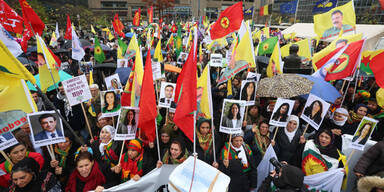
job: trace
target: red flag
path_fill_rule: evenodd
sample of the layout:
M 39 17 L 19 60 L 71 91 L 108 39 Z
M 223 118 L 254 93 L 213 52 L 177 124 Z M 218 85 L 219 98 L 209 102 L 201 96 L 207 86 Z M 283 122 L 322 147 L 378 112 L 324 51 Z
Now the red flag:
M 153 23 L 153 6 L 152 6 L 148 9 L 147 13 L 148 12 L 147 16 L 148 14 L 148 19 L 149 23 Z
M 0 0 L 0 22 L 7 31 L 18 33 L 18 34 L 22 34 L 23 32 L 24 27 L 23 26 L 23 18 L 16 13 L 4 0 Z
M 71 40 L 72 40 L 72 26 L 71 21 L 69 15 L 67 15 L 67 26 L 65 34 L 64 39 Z
M 384 59 L 384 50 L 377 50 L 376 53 L 372 53 L 374 54 L 372 58 L 371 56 L 370 67 L 376 80 L 377 85 L 378 85 L 382 88 L 384 88 L 384 67 L 383 63 Z
M 178 32 L 177 31 L 177 27 L 175 23 L 173 23 L 171 28 L 171 32 L 174 33 Z
M 43 22 L 31 7 L 26 0 L 19 0 L 19 2 L 21 6 L 23 15 L 24 25 L 27 26 L 32 27 L 33 31 L 41 36 L 43 31 L 45 27 L 45 25 Z
M 55 65 L 55 66 L 58 71 L 61 65 L 61 61 L 57 56 L 57 55 L 53 53 L 53 52 L 49 47 L 48 49 L 49 51 L 53 57 L 56 62 Z
M 326 81 L 336 80 L 345 78 L 351 76 L 355 71 L 357 64 L 360 64 L 361 59 L 360 58 L 363 45 L 365 40 L 358 40 L 360 41 L 353 42 L 347 45 L 348 46 L 336 61 L 328 72 L 325 78 Z
M 340 47 L 336 49 L 327 55 L 326 54 L 323 58 L 319 59 L 316 63 L 313 64 L 315 65 L 317 69 L 319 69 L 325 64 L 334 56 L 343 48 L 345 47 L 343 46 L 344 47 Z
M 153 142 L 155 138 L 156 134 L 156 119 L 157 113 L 156 102 L 156 98 L 155 94 L 153 77 L 150 50 L 148 50 L 145 67 L 143 78 L 141 91 L 139 105 L 140 110 L 139 115 L 139 122 L 138 126 L 141 130 L 141 134 L 146 137 L 149 141 Z
M 229 7 L 222 12 L 221 12 L 220 16 L 217 21 L 213 24 L 210 31 L 211 37 L 212 40 L 217 39 L 223 37 L 232 32 L 239 29 L 241 25 L 241 23 L 243 19 L 243 15 L 242 2 L 239 2 Z
M 380 6 L 381 6 L 381 10 L 384 10 L 384 0 L 379 0 Z
M 133 20 L 133 25 L 135 26 L 139 26 L 140 24 L 141 10 L 141 8 L 137 9 L 139 10 L 136 10 Z
M 23 51 L 26 52 L 28 47 L 28 41 L 32 36 L 33 35 L 31 29 L 30 31 L 30 27 L 27 26 L 24 30 L 23 32 L 23 36 L 21 41 L 20 44 L 22 48 Z
M 120 22 L 117 12 L 114 17 L 114 20 L 112 24 L 113 24 L 113 27 L 115 31 L 119 36 L 124 37 L 124 33 L 123 32 L 124 26 L 121 21 Z
M 196 75 L 197 71 L 197 60 L 196 56 L 195 45 L 192 45 L 190 50 L 189 55 L 177 80 L 175 95 L 175 102 L 177 102 L 177 105 L 175 113 L 174 120 L 175 124 L 179 127 L 190 140 L 193 141 L 193 135 L 194 117 L 193 113 L 197 110 L 197 97 L 196 93 L 197 87 L 197 79 Z

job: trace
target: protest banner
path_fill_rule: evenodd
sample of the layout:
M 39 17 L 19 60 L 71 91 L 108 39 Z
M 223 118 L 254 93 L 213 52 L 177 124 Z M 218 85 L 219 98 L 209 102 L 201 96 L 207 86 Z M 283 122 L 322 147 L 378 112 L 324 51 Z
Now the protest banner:
M 85 75 L 80 75 L 82 76 L 77 76 L 73 78 L 63 81 L 62 82 L 66 96 L 70 105 L 73 106 L 88 100 L 92 98 L 92 96 Z
M 366 116 L 364 116 L 362 120 L 360 122 L 353 136 L 352 141 L 349 146 L 350 148 L 358 150 L 363 151 L 365 146 L 367 142 L 374 130 L 378 122 L 378 121 L 372 118 L 370 118 Z
M 221 54 L 211 54 L 210 61 L 210 66 L 213 67 L 222 67 L 222 60 L 223 58 Z
M 158 62 L 152 61 L 152 65 L 153 79 L 154 81 L 159 80 L 162 78 L 163 78 L 161 69 L 161 65 L 160 62 Z

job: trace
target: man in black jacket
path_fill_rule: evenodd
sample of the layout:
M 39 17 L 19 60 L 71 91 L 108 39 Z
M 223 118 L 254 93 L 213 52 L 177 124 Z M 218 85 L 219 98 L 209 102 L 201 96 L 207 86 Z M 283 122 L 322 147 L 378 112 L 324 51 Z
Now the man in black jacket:
M 289 49 L 289 56 L 283 58 L 284 63 L 284 67 L 283 69 L 284 73 L 299 73 L 300 65 L 302 64 L 301 59 L 298 55 L 299 47 L 299 46 L 295 44 L 292 44 Z

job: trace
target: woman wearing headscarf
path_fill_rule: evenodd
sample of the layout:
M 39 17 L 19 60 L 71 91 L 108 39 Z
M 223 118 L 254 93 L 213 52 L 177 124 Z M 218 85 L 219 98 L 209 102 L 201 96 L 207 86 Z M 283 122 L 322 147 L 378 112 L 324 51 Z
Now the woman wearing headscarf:
M 97 192 L 101 192 L 105 188 L 111 187 L 107 183 L 107 179 L 103 172 L 105 169 L 93 158 L 92 154 L 87 151 L 83 152 L 80 152 L 77 156 L 75 160 L 75 164 L 76 168 L 72 173 L 69 179 L 65 189 L 66 192 L 86 192 L 91 190 L 95 190 Z
M 360 122 L 364 116 L 371 117 L 373 117 L 372 116 L 368 114 L 368 109 L 367 105 L 363 104 L 359 104 L 354 107 L 354 110 L 349 112 L 349 117 L 347 121 L 347 124 L 345 132 L 347 134 L 353 135 L 355 132 Z
M 253 127 L 251 131 L 246 132 L 245 137 L 245 141 L 251 148 L 255 156 L 256 161 L 257 165 L 262 159 L 268 147 L 271 143 L 269 128 L 269 124 L 265 121 L 261 121 L 258 125 Z
M 276 111 L 273 115 L 272 120 L 283 122 L 287 122 L 286 121 L 288 117 L 289 107 L 290 107 L 288 103 L 283 103 Z
M 16 192 L 32 191 L 35 192 L 60 192 L 61 190 L 60 183 L 56 179 L 55 175 L 50 172 L 44 171 L 40 172 L 40 167 L 38 163 L 32 158 L 27 157 L 15 164 L 12 168 L 11 178 L 12 180 L 12 184 L 9 188 L 9 191 Z
M 197 125 L 197 130 L 196 135 L 197 133 L 196 146 L 196 151 L 198 154 L 199 159 L 215 167 L 216 168 L 218 168 L 218 163 L 214 162 L 214 158 L 213 156 L 218 154 L 220 149 L 219 146 L 220 141 L 217 133 L 216 132 L 213 136 L 212 131 L 211 121 L 203 118 L 198 120 Z M 216 154 L 213 153 L 213 142 L 215 142 L 215 150 Z
M 9 186 L 10 180 L 10 176 L 13 166 L 14 165 L 27 157 L 32 158 L 39 164 L 40 168 L 40 171 L 44 166 L 44 162 L 45 162 L 43 157 L 40 153 L 32 152 L 27 151 L 25 144 L 21 143 L 17 143 L 17 144 L 13 146 L 8 148 L 4 151 L 8 156 L 11 162 L 7 160 L 0 164 L 0 169 L 2 169 L 6 174 L 0 176 L 0 186 L 6 188 L 10 187 Z
M 163 157 L 165 153 L 169 148 L 170 147 L 172 138 L 171 139 L 172 134 L 172 130 L 173 131 L 171 127 L 163 126 L 165 127 L 161 128 L 159 137 L 160 141 L 159 140 L 160 155 L 161 159 Z
M 247 192 L 256 188 L 257 182 L 257 169 L 256 164 L 251 148 L 247 144 L 243 142 L 244 133 L 242 132 L 239 134 L 233 134 L 230 143 L 226 142 L 221 152 L 219 169 L 231 178 L 231 180 L 228 188 L 228 192 Z
M 304 147 L 304 150 L 302 156 L 302 169 L 305 175 L 311 175 L 339 168 L 343 168 L 347 169 L 346 158 L 333 144 L 334 138 L 332 132 L 327 129 L 323 129 L 318 132 L 315 139 L 307 141 Z
M 302 132 L 298 127 L 299 127 L 299 119 L 296 115 L 291 115 L 288 119 L 288 123 L 286 127 L 284 128 L 278 128 L 275 140 L 270 142 L 275 142 L 274 148 L 279 161 L 285 161 L 289 164 L 291 165 L 295 165 L 298 163 L 294 157 L 296 152 L 300 145 L 305 143 L 305 139 Z
M 121 142 L 113 140 L 114 136 L 115 130 L 112 126 L 108 125 L 105 125 L 101 130 L 100 135 L 98 140 L 94 141 L 91 145 L 92 151 L 93 151 L 93 155 L 97 161 L 101 160 L 106 163 L 111 167 L 113 167 L 118 164 L 119 154 L 119 153 L 121 149 Z
M 142 176 L 151 171 L 154 167 L 153 158 L 150 153 L 146 150 L 145 151 L 141 140 L 139 139 L 132 139 L 134 140 L 130 140 L 127 147 L 128 151 L 122 155 L 122 157 L 119 164 L 113 168 L 112 168 L 114 172 L 118 174 L 121 172 L 121 178 L 122 182 L 129 181 L 127 180 L 133 179 L 134 181 L 138 181 Z
M 319 130 L 326 129 L 330 130 L 333 133 L 334 137 L 334 145 L 338 148 L 336 149 L 342 150 L 342 138 L 341 136 L 346 132 L 344 132 L 346 127 L 345 124 L 349 116 L 348 112 L 346 109 L 342 108 L 337 108 L 332 115 L 330 119 L 329 118 L 325 118 L 322 123 L 322 124 L 319 129 Z

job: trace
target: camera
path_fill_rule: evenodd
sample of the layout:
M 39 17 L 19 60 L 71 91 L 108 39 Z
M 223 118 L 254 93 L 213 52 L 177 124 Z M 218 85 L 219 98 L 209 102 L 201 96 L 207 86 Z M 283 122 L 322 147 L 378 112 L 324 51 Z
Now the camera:
M 270 158 L 269 162 L 270 160 L 270 162 L 275 168 L 276 173 L 278 174 L 283 166 L 283 164 L 278 161 L 275 157 L 271 157 L 273 158 Z

